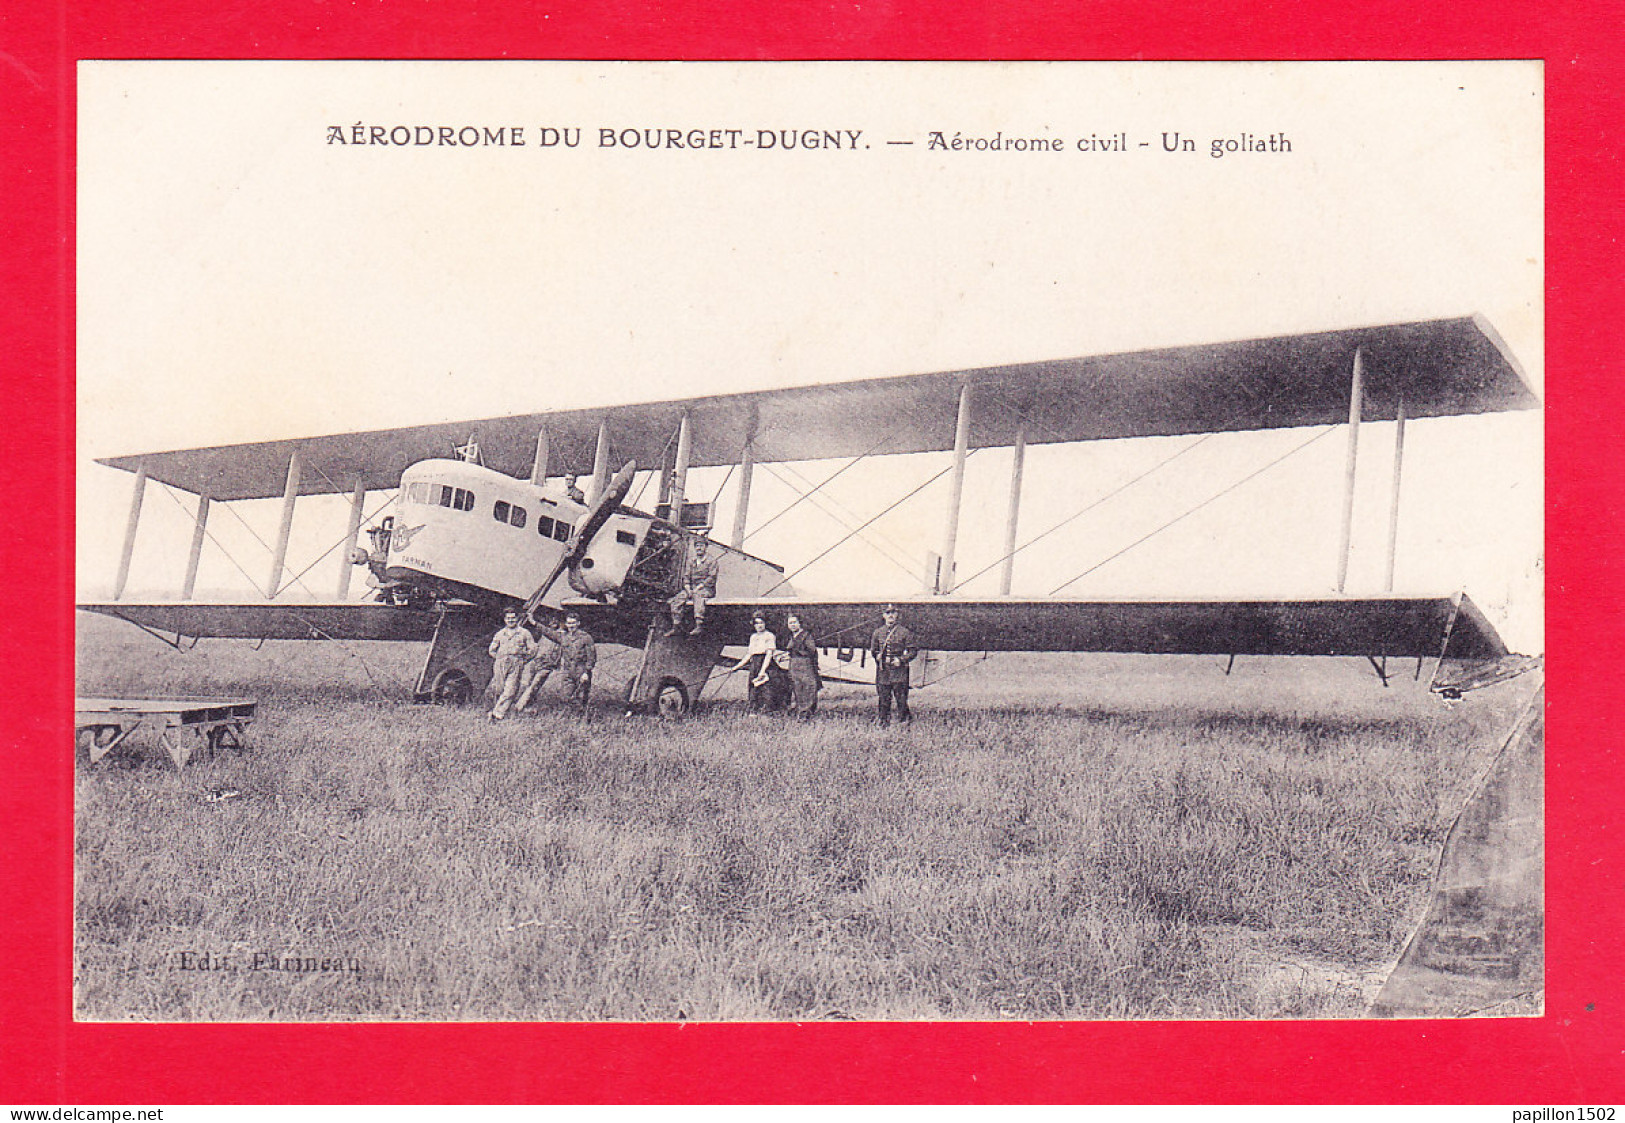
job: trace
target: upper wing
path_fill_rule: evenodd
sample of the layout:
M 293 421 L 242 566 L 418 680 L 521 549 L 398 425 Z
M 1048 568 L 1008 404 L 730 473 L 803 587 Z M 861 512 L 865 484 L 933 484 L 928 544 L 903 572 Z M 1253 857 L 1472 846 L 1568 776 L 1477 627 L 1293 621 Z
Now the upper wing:
M 408 464 L 444 456 L 475 435 L 487 466 L 515 476 L 529 475 L 539 428 L 548 430 L 551 466 L 556 475 L 591 472 L 599 426 L 605 424 L 615 460 L 659 465 L 682 414 L 691 416 L 692 467 L 737 464 L 749 434 L 756 433 L 755 460 L 782 461 L 946 450 L 953 447 L 959 388 L 969 382 L 976 401 L 970 435 L 972 447 L 1010 446 L 1023 427 L 1029 442 L 1059 442 L 1320 425 L 1347 420 L 1353 352 L 1363 351 L 1365 419 L 1392 420 L 1402 399 L 1409 418 L 1534 408 L 1538 403 L 1509 352 L 1485 320 L 1474 316 L 1336 331 L 1048 361 L 598 409 L 542 413 L 376 431 L 107 458 L 98 462 L 133 472 L 144 463 L 150 478 L 222 501 L 282 495 L 291 452 L 301 453 L 304 494 L 348 492 L 359 478 L 367 489 L 394 488 Z
M 288 603 L 280 602 L 216 603 L 187 601 L 111 602 L 79 603 L 78 609 L 123 619 L 149 629 L 189 637 L 297 640 L 314 639 L 420 641 L 432 638 L 438 618 L 437 612 L 373 603 Z
M 1172 654 L 1431 657 L 1473 661 L 1498 659 L 1509 654 L 1499 635 L 1465 594 L 1446 597 L 1355 597 L 1259 600 L 1075 600 L 1003 598 L 974 601 L 947 597 L 899 601 L 900 617 L 922 648 L 947 651 L 1056 651 Z M 845 601 L 763 598 L 711 602 L 707 623 L 739 637 L 748 636 L 752 612 L 766 611 L 774 628 L 793 611 L 821 646 L 865 647 L 880 621 L 881 600 Z

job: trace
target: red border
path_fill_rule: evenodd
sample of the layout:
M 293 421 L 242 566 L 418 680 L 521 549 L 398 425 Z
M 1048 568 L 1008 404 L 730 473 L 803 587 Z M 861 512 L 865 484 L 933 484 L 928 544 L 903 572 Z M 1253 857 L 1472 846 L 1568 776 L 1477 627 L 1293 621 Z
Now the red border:
M 1613 799 L 1616 730 L 1625 727 L 1614 672 L 1620 665 L 1620 443 L 1610 422 L 1619 405 L 1620 306 L 1622 90 L 1618 21 L 1602 4 L 1567 14 L 1507 0 L 1441 3 L 1221 0 L 1196 11 L 1139 3 L 833 3 L 782 10 L 746 0 L 621 0 L 586 11 L 501 0 L 459 7 L 420 0 L 267 0 L 253 5 L 181 0 L 142 5 L 56 1 L 1 12 L 0 178 L 11 232 L 0 241 L 6 398 L 23 406 L 0 431 L 12 477 L 43 481 L 41 503 L 0 535 L 9 606 L 0 619 L 13 665 L 0 701 L 7 752 L 0 809 L 0 1101 L 38 1104 L 260 1102 L 1136 1102 L 1359 1102 L 1597 1104 L 1622 1100 L 1621 844 Z M 1540 1020 L 1443 1023 L 639 1026 L 75 1026 L 68 1009 L 71 799 L 65 737 L 71 668 L 72 465 L 74 60 L 107 57 L 1008 58 L 1545 58 L 1548 95 L 1548 446 L 1550 700 L 1548 1016 Z

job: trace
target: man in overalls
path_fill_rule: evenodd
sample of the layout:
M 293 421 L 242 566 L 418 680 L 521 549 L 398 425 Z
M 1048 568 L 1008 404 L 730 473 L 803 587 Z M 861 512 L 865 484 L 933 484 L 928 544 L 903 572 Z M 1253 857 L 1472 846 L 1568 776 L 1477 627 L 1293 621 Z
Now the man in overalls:
M 493 637 L 488 650 L 494 661 L 493 686 L 498 692 L 498 700 L 488 716 L 493 722 L 505 719 L 523 685 L 522 681 L 525 668 L 535 653 L 536 645 L 532 634 L 519 623 L 519 612 L 510 608 L 504 614 L 504 626 Z

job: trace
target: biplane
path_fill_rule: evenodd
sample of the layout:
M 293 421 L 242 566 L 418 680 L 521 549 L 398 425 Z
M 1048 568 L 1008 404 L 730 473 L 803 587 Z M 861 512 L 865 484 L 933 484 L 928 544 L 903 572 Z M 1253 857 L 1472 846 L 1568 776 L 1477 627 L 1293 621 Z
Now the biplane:
M 133 496 L 112 600 L 78 605 L 174 637 L 418 641 L 430 645 L 414 691 L 418 701 L 464 702 L 483 692 L 493 674 L 486 643 L 507 608 L 518 607 L 535 622 L 573 610 L 597 639 L 642 651 L 625 699 L 629 705 L 675 714 L 698 702 L 726 647 L 746 634 L 751 613 L 797 614 L 837 665 L 859 672 L 867 636 L 880 619 L 878 600 L 808 597 L 794 589 L 782 566 L 744 550 L 754 466 L 785 461 L 952 451 L 951 488 L 942 541 L 923 593 L 903 605 L 909 626 L 936 652 L 1050 651 L 1282 656 L 1364 656 L 1382 676 L 1388 659 L 1435 659 L 1434 690 L 1491 682 L 1522 665 L 1466 594 L 1396 595 L 1390 590 L 1406 419 L 1533 409 L 1539 405 L 1514 357 L 1486 319 L 1465 317 L 632 405 L 113 457 L 98 462 L 134 473 Z M 1335 595 L 1277 599 L 1084 599 L 1011 595 L 1025 450 L 1029 444 L 1347 425 L 1347 481 Z M 211 504 L 280 497 L 283 503 L 264 599 L 230 604 L 196 601 L 193 592 Z M 984 446 L 1013 449 L 1000 595 L 973 599 L 955 593 L 955 557 L 967 454 Z M 1395 469 L 1386 594 L 1345 594 L 1359 426 L 1370 421 L 1395 422 Z M 178 599 L 123 600 L 145 487 L 153 479 L 196 496 L 195 532 Z M 334 601 L 279 601 L 296 501 L 302 495 L 347 493 L 350 500 L 347 546 Z M 710 505 L 688 500 L 689 471 L 727 465 L 738 481 L 732 532 L 718 543 L 718 593 L 698 634 L 667 627 L 667 603 L 681 584 L 688 542 L 712 533 Z M 395 489 L 391 515 L 368 530 L 371 550 L 360 545 L 368 494 Z M 659 482 L 652 512 L 627 503 L 640 464 Z M 366 602 L 349 598 L 353 567 L 365 567 L 374 591 Z

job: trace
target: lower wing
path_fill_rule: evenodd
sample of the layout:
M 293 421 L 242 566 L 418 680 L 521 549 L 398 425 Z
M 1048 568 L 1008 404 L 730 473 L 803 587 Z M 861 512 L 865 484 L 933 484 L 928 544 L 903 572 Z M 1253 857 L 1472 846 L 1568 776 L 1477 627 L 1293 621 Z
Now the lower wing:
M 294 640 L 351 640 L 426 641 L 432 638 L 439 618 L 439 611 L 361 602 L 299 603 L 266 602 L 222 603 L 182 601 L 126 602 L 127 601 L 80 603 L 78 609 L 122 619 L 153 632 L 168 632 L 186 638 L 232 638 Z
M 708 624 L 742 637 L 749 634 L 751 614 L 764 612 L 776 631 L 788 614 L 796 614 L 821 647 L 864 647 L 881 620 L 881 605 L 896 602 L 902 620 L 922 648 L 943 651 L 1051 651 L 1233 655 L 1424 657 L 1477 662 L 1501 659 L 1509 652 L 1494 628 L 1465 594 L 1450 596 L 1399 596 L 1240 600 L 1079 600 L 1008 598 L 977 600 L 937 597 L 897 601 L 770 598 L 717 600 L 709 605 Z
M 1082 600 L 1007 598 L 976 600 L 936 597 L 900 601 L 785 598 L 724 599 L 711 602 L 707 627 L 742 638 L 749 634 L 751 615 L 763 611 L 776 631 L 790 612 L 796 614 L 821 648 L 863 648 L 880 623 L 882 604 L 895 602 L 920 647 L 936 651 L 1027 651 L 1234 655 L 1410 657 L 1439 659 L 1435 683 L 1457 691 L 1505 678 L 1523 668 L 1482 613 L 1464 593 L 1451 596 L 1396 596 L 1237 600 Z M 473 606 L 426 609 L 358 602 L 304 603 L 255 602 L 230 604 L 186 601 L 141 602 L 112 601 L 79 604 L 79 609 L 123 619 L 146 629 L 191 638 L 429 641 L 444 613 L 476 612 Z M 599 640 L 640 645 L 648 622 L 608 604 L 580 602 Z

